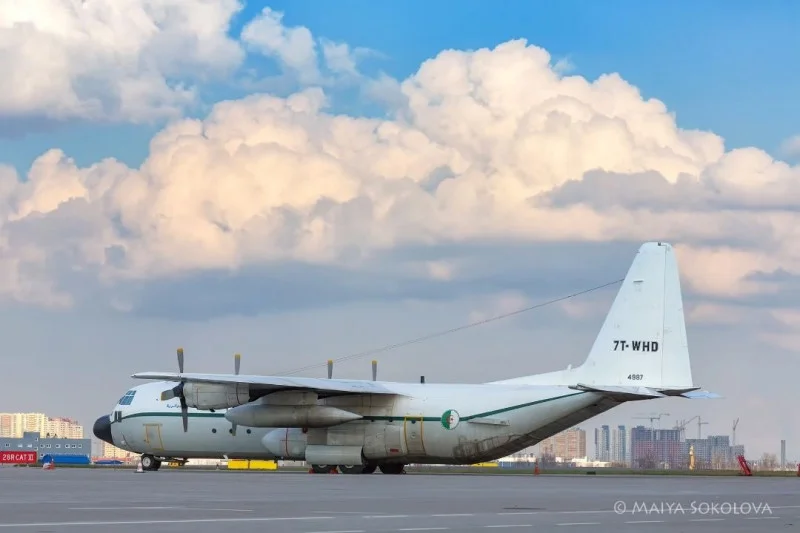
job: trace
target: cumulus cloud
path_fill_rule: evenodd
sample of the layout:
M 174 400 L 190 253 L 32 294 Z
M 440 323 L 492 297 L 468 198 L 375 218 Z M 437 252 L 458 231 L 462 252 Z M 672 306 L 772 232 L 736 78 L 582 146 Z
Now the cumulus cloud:
M 304 26 L 289 26 L 284 23 L 284 13 L 265 7 L 255 18 L 246 24 L 241 33 L 241 40 L 250 51 L 269 57 L 277 61 L 281 68 L 285 79 L 303 85 L 329 86 L 344 82 L 353 82 L 366 79 L 358 70 L 358 62 L 365 57 L 376 55 L 371 50 L 360 47 L 352 48 L 349 44 L 324 38 L 315 38 L 310 30 Z M 261 85 L 274 85 L 275 80 L 267 78 L 265 83 L 261 80 Z
M 28 2 L 6 2 L 0 5 L 0 58 L 5 70 L 0 82 L 0 136 L 13 137 L 50 127 L 55 122 L 68 120 L 148 122 L 179 117 L 200 101 L 200 90 L 206 82 L 224 82 L 260 90 L 315 85 L 329 87 L 371 82 L 358 70 L 362 59 L 377 55 L 371 50 L 313 36 L 308 27 L 283 25 L 284 14 L 267 7 L 245 25 L 239 35 L 231 35 L 230 22 L 243 7 L 242 0 L 201 0 L 190 3 L 180 0 L 32 0 Z M 247 52 L 274 60 L 284 74 L 275 78 L 247 61 Z
M 148 158 L 140 168 L 130 168 L 110 158 L 82 168 L 57 149 L 41 155 L 23 181 L 7 174 L 2 188 L 0 242 L 5 248 L 0 270 L 0 294 L 40 303 L 48 292 L 56 303 L 71 293 L 63 275 L 110 284 L 296 262 L 336 266 L 353 273 L 401 249 L 498 243 L 516 248 L 534 243 L 629 243 L 664 238 L 678 243 L 683 270 L 692 291 L 721 299 L 774 293 L 774 286 L 752 277 L 754 273 L 800 272 L 800 248 L 796 244 L 799 170 L 754 148 L 725 151 L 722 139 L 714 133 L 680 129 L 662 101 L 642 98 L 638 90 L 614 73 L 593 80 L 563 75 L 545 50 L 520 40 L 473 52 L 448 50 L 427 61 L 409 78 L 395 83 L 397 114 L 386 120 L 331 114 L 325 92 L 316 86 L 283 98 L 263 94 L 217 103 L 206 118 L 172 122 L 152 140 Z M 280 18 L 268 9 L 244 31 L 245 38 L 315 79 L 315 48 L 307 31 L 280 29 Z M 392 266 L 402 275 L 450 284 L 469 276 L 471 262 L 428 251 L 429 257 Z M 326 52 L 342 72 L 352 68 L 343 50 Z M 525 268 L 538 269 L 544 254 Z
M 195 102 L 197 91 L 191 83 L 228 75 L 243 62 L 244 54 L 238 42 L 228 36 L 229 21 L 242 7 L 238 0 L 199 0 L 191 2 L 180 0 L 29 0 L 22 2 L 0 2 L 0 62 L 3 66 L 3 75 L 0 79 L 0 117 L 29 115 L 56 120 L 73 119 L 143 121 L 175 117 L 187 106 Z
M 781 149 L 782 153 L 788 157 L 795 158 L 800 158 L 800 135 L 795 135 L 785 140 L 781 145 Z

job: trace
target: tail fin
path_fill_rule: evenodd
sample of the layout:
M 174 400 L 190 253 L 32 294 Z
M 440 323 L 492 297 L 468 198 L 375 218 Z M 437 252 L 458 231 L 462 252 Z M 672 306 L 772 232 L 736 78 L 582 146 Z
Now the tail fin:
M 648 242 L 640 247 L 584 364 L 577 369 L 583 385 L 641 387 L 662 391 L 668 389 L 685 391 L 694 389 L 686 333 L 678 265 L 673 247 L 668 243 Z

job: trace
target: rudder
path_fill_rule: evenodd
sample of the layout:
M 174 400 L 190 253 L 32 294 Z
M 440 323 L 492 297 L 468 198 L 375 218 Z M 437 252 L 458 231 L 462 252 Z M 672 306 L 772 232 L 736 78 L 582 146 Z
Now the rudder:
M 669 243 L 647 242 L 640 247 L 632 263 L 590 352 L 586 360 L 579 370 L 582 382 L 588 385 L 616 385 L 649 387 L 657 389 L 672 388 L 688 388 L 693 387 L 678 266 L 673 247 Z

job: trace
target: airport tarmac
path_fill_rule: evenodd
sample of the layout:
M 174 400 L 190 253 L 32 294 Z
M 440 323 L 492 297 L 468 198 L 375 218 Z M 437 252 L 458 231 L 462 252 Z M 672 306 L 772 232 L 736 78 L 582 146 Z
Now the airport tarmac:
M 147 532 L 217 532 L 234 527 L 237 532 L 348 533 L 449 531 L 453 532 L 532 531 L 650 532 L 783 531 L 800 528 L 800 478 L 594 476 L 400 475 L 324 475 L 276 473 L 185 472 L 170 470 L 134 474 L 133 470 L 0 468 L 0 531 L 66 532 L 70 531 Z

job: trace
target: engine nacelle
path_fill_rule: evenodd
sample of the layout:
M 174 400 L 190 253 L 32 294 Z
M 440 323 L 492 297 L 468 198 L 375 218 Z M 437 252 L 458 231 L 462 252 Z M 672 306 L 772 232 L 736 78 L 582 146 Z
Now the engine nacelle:
M 225 409 L 242 405 L 251 401 L 249 384 L 224 384 L 202 383 L 186 383 L 184 386 L 184 395 L 188 406 L 203 410 L 218 409 Z
M 260 403 L 253 403 L 233 408 L 226 412 L 225 417 L 230 422 L 249 427 L 304 428 L 318 428 L 334 426 L 361 419 L 361 415 L 333 407 L 320 405 L 271 405 Z
M 283 429 L 278 429 L 268 432 L 262 439 L 262 445 L 272 454 L 284 460 L 305 460 L 305 453 L 307 445 L 307 434 L 298 428 L 287 428 Z

